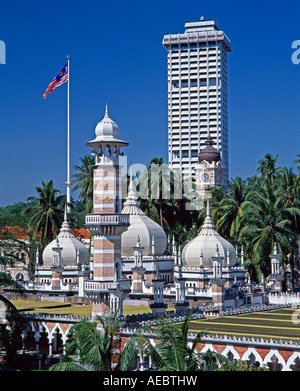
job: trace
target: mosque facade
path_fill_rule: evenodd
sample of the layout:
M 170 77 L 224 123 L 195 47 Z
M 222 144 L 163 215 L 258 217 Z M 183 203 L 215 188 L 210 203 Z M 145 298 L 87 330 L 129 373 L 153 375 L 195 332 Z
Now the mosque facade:
M 239 255 L 237 249 L 217 232 L 210 215 L 210 206 L 207 187 L 201 185 L 200 180 L 209 169 L 212 186 L 223 186 L 224 180 L 219 151 L 212 144 L 208 135 L 207 146 L 199 153 L 199 164 L 196 170 L 201 195 L 207 200 L 206 217 L 198 235 L 184 246 L 181 253 L 173 238 L 168 238 L 161 226 L 144 214 L 140 206 L 131 172 L 127 196 L 122 208 L 121 168 L 119 157 L 122 156 L 121 148 L 127 147 L 128 143 L 120 139 L 118 125 L 110 118 L 106 107 L 105 116 L 96 126 L 94 139 L 86 144 L 95 156 L 94 177 L 94 212 L 86 215 L 86 229 L 91 233 L 91 254 L 89 254 L 88 245 L 74 236 L 70 228 L 66 208 L 64 220 L 59 234 L 43 251 L 42 258 L 37 251 L 35 270 L 22 283 L 27 291 L 54 300 L 70 300 L 93 303 L 93 316 L 110 313 L 122 315 L 122 308 L 125 300 L 137 301 L 149 304 L 155 316 L 164 316 L 168 304 L 178 313 L 182 314 L 190 307 L 211 307 L 216 313 L 256 305 L 268 304 L 268 292 L 278 292 L 281 288 L 280 257 L 275 249 L 271 256 L 272 272 L 267 285 L 264 280 L 259 284 L 252 283 L 244 266 L 244 253 L 242 248 Z

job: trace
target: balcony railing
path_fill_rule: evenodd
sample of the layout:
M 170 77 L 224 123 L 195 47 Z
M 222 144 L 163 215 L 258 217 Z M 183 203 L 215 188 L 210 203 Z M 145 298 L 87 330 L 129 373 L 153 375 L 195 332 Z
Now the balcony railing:
M 131 285 L 131 281 L 129 280 L 119 280 L 116 282 L 112 282 L 92 281 L 85 281 L 85 285 L 84 286 L 85 291 L 100 292 L 107 292 L 111 289 L 124 290 L 130 290 Z
M 108 225 L 106 224 L 113 225 L 128 225 L 130 224 L 129 215 L 121 214 L 87 214 L 85 220 L 86 225 L 96 225 L 94 226 L 103 225 Z

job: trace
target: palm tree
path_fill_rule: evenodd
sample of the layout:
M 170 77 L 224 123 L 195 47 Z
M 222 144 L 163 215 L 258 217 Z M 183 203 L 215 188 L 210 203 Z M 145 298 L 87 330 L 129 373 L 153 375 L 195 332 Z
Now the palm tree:
M 268 153 L 267 153 L 264 158 L 259 161 L 259 165 L 257 171 L 262 175 L 263 179 L 268 181 L 273 180 L 276 174 L 277 169 L 276 166 L 276 162 L 278 158 L 278 155 L 273 156 L 272 154 Z
M 216 227 L 219 232 L 224 236 L 228 238 L 234 238 L 236 239 L 239 232 L 242 214 L 242 205 L 245 200 L 246 194 L 246 183 L 241 177 L 237 177 L 229 182 L 229 192 L 226 194 L 224 194 L 224 198 L 220 201 L 215 203 L 215 209 L 213 215 L 217 221 Z
M 79 171 L 71 176 L 75 179 L 73 179 L 73 184 L 75 183 L 73 190 L 81 189 L 79 195 L 80 199 L 84 205 L 87 213 L 91 213 L 93 209 L 93 165 L 95 164 L 95 160 L 94 156 L 90 155 L 86 155 L 80 158 L 81 165 L 75 165 L 74 168 Z
M 145 169 L 138 178 L 139 184 L 141 186 L 145 186 L 146 182 L 148 185 L 148 193 L 152 200 L 142 200 L 141 204 L 142 210 L 145 203 L 149 210 L 150 208 L 150 204 L 156 207 L 159 217 L 159 222 L 162 228 L 163 227 L 164 221 L 164 210 L 168 204 L 169 207 L 170 205 L 169 199 L 164 199 L 164 192 L 170 193 L 170 185 L 171 175 L 170 170 L 167 165 L 163 163 L 163 158 L 159 157 L 152 159 Z
M 196 336 L 191 347 L 189 346 L 188 337 L 192 311 L 190 309 L 186 314 L 184 321 L 180 325 L 165 319 L 158 320 L 158 324 L 153 327 L 149 326 L 143 326 L 138 329 L 135 335 L 131 336 L 131 341 L 138 343 L 140 349 L 143 353 L 152 357 L 157 371 L 185 371 L 208 370 L 213 370 L 220 364 L 227 363 L 228 359 L 220 354 L 212 352 L 206 353 L 198 353 L 197 347 L 200 342 L 202 337 L 206 333 L 199 332 Z M 158 341 L 155 346 L 151 342 L 151 337 Z M 149 338 L 147 334 L 151 336 Z
M 297 165 L 298 176 L 300 173 L 300 153 L 299 153 L 295 156 L 297 157 L 294 161 L 295 165 L 296 163 Z
M 275 184 L 270 186 L 270 182 L 266 182 L 258 189 L 254 189 L 247 194 L 246 201 L 241 205 L 242 213 L 241 229 L 239 237 L 247 247 L 249 251 L 253 256 L 253 263 L 267 276 L 270 272 L 270 261 L 269 254 L 271 254 L 276 243 L 280 252 L 285 255 L 293 249 L 289 237 L 295 239 L 295 232 L 293 232 L 289 208 L 286 208 L 282 198 L 275 193 Z
M 50 243 L 59 232 L 63 218 L 63 204 L 65 199 L 65 195 L 59 195 L 60 191 L 55 187 L 52 180 L 48 181 L 42 181 L 42 186 L 38 186 L 35 188 L 39 197 L 31 196 L 26 199 L 32 201 L 36 201 L 36 205 L 29 205 L 24 211 L 25 214 L 34 213 L 29 222 L 29 230 L 32 230 L 32 235 L 34 239 L 40 235 L 40 244 Z
M 101 317 L 97 317 L 98 323 L 84 320 L 72 326 L 71 331 L 71 338 L 67 348 L 67 354 L 62 357 L 62 362 L 56 364 L 49 368 L 50 371 L 112 371 L 113 367 L 113 351 L 116 347 L 116 338 L 119 328 L 119 321 L 118 317 L 113 318 L 110 316 Z M 116 366 L 114 370 L 124 371 L 133 369 L 137 356 L 138 352 L 134 344 L 127 344 L 123 350 L 119 358 Z

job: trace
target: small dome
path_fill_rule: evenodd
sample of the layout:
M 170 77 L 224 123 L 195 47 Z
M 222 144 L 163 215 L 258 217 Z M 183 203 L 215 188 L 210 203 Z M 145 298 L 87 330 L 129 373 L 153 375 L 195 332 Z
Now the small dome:
M 77 263 L 82 264 L 86 264 L 89 258 L 89 254 L 87 249 L 83 243 L 74 237 L 66 217 L 66 212 L 65 215 L 65 221 L 64 221 L 59 234 L 56 239 L 55 239 L 45 247 L 42 257 L 43 259 L 43 264 L 46 266 L 52 266 L 53 262 L 53 252 L 52 248 L 57 246 L 57 241 L 62 249 L 61 254 L 61 266 L 75 266 Z M 80 257 L 77 259 L 78 255 Z
M 219 256 L 223 258 L 222 263 L 224 267 L 227 265 L 227 258 L 229 255 L 230 261 L 230 266 L 234 266 L 236 263 L 236 252 L 232 244 L 219 235 L 215 228 L 215 227 L 209 214 L 209 202 L 208 200 L 207 215 L 201 230 L 199 234 L 190 242 L 184 247 L 182 254 L 182 264 L 187 267 L 200 268 L 200 255 L 203 255 L 203 268 L 211 268 L 213 265 L 212 257 L 216 257 L 216 250 L 218 248 Z
M 104 118 L 97 125 L 95 129 L 96 139 L 102 139 L 102 138 L 106 139 L 111 137 L 112 138 L 117 138 L 119 132 L 119 128 L 117 124 L 111 119 L 109 118 L 107 104 L 106 106 L 106 110 Z
M 205 160 L 206 161 L 210 163 L 217 162 L 218 162 L 221 160 L 221 156 L 219 151 L 211 145 L 213 145 L 213 140 L 211 136 L 208 136 L 206 142 L 207 146 L 199 152 L 198 161 L 200 163 Z
M 159 255 L 163 255 L 165 251 L 167 243 L 166 235 L 161 226 L 149 218 L 145 214 L 141 209 L 134 190 L 132 177 L 131 176 L 128 195 L 122 211 L 123 214 L 128 214 L 130 217 L 130 225 L 127 231 L 122 234 L 121 239 L 121 256 L 134 256 L 134 248 L 136 245 L 138 237 L 140 238 L 140 243 L 143 248 L 143 256 Z M 152 254 L 152 242 L 154 239 L 154 254 Z

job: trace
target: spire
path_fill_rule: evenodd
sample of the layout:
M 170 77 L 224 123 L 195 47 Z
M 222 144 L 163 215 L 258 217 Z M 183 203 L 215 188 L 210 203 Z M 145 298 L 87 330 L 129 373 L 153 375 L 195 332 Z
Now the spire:
M 179 273 L 179 278 L 182 278 L 182 262 L 181 253 L 181 249 L 179 245 L 178 255 L 178 259 Z
M 210 202 L 208 197 L 207 201 L 206 212 L 206 217 L 203 224 L 202 229 L 200 233 L 203 234 L 204 234 L 203 228 L 204 229 L 210 229 L 215 230 L 215 226 L 212 219 L 210 215 Z M 206 233 L 208 232 L 206 231 L 205 231 Z
M 244 266 L 244 249 L 242 245 L 241 254 L 241 265 Z
M 156 255 L 155 254 L 155 239 L 153 235 L 152 237 L 152 256 Z
M 108 109 L 108 105 L 106 102 L 105 116 L 105 118 L 109 118 Z
M 200 267 L 203 267 L 203 247 L 201 247 L 200 258 Z
M 173 234 L 172 247 L 172 254 L 175 255 L 176 255 L 176 246 L 175 237 Z
M 136 247 L 141 247 L 140 238 L 138 234 L 137 240 Z
M 122 210 L 122 214 L 137 215 L 143 215 L 145 214 L 140 207 L 140 204 L 137 197 L 134 186 L 134 182 L 132 174 L 132 165 L 130 168 L 128 193 Z
M 68 221 L 67 212 L 67 201 L 65 204 L 64 217 L 64 221 Z
M 206 215 L 207 217 L 210 216 L 210 202 L 208 197 L 207 200 L 207 210 Z
M 36 255 L 36 265 L 40 264 L 39 263 L 39 250 L 37 246 Z
M 230 267 L 230 254 L 228 246 L 227 249 L 227 266 Z
M 58 236 L 58 238 L 63 238 L 61 237 L 68 238 L 66 237 L 71 238 L 75 236 L 72 233 L 69 222 L 68 221 L 67 204 L 66 202 L 65 204 L 64 217 L 64 221 L 60 230 L 60 232 Z

